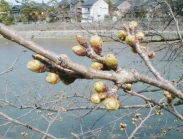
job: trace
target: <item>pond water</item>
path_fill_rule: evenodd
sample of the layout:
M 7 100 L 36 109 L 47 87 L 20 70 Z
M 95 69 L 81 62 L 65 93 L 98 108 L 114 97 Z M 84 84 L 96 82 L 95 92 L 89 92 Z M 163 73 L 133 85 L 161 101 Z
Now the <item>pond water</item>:
M 48 84 L 45 80 L 47 73 L 38 74 L 30 71 L 26 68 L 27 62 L 32 59 L 31 55 L 35 53 L 28 50 L 25 52 L 21 52 L 26 49 L 16 44 L 6 40 L 0 40 L 0 72 L 5 70 L 12 65 L 12 64 L 19 54 L 19 58 L 15 65 L 14 70 L 4 75 L 0 76 L 0 106 L 5 101 L 17 106 L 28 107 L 24 109 L 18 109 L 14 107 L 6 106 L 0 107 L 0 110 L 12 117 L 46 131 L 48 124 L 46 120 L 52 119 L 48 115 L 56 116 L 58 114 L 50 111 L 38 111 L 34 106 L 40 106 L 45 109 L 58 106 L 61 107 L 78 107 L 87 105 L 90 106 L 95 106 L 86 99 L 77 97 L 73 98 L 68 98 L 57 103 L 53 102 L 58 98 L 59 95 L 72 96 L 76 93 L 82 96 L 89 97 L 92 91 L 94 81 L 90 80 L 77 80 L 71 85 L 67 86 L 62 83 L 55 85 Z M 61 112 L 55 123 L 50 127 L 49 132 L 53 134 L 57 137 L 66 138 L 77 138 L 72 135 L 87 132 L 89 132 L 79 137 L 84 139 L 89 138 L 94 138 L 109 139 L 113 138 L 118 139 L 126 137 L 124 132 L 121 131 L 119 127 L 120 123 L 128 123 L 127 132 L 129 133 L 136 127 L 130 123 L 135 114 L 126 117 L 124 116 L 138 109 L 121 109 L 123 110 L 109 112 L 104 110 L 78 110 L 66 112 Z M 179 122 L 176 118 L 165 111 L 163 111 L 164 115 L 152 117 L 137 134 L 137 137 L 141 139 L 154 138 L 160 138 L 163 129 L 177 126 Z M 145 66 L 138 57 L 122 44 L 115 42 L 104 42 L 104 53 L 113 52 L 117 55 L 121 66 L 125 67 L 134 68 L 152 76 L 147 70 Z M 87 58 L 79 57 L 73 54 L 70 48 L 78 43 L 74 40 L 48 40 L 40 39 L 38 40 L 33 40 L 42 45 L 42 46 L 60 54 L 65 53 L 74 61 L 87 66 L 91 65 L 91 60 Z M 176 59 L 176 61 L 167 63 L 166 59 L 159 61 L 160 59 L 168 57 L 167 51 L 162 51 L 157 54 L 159 56 L 154 59 L 155 65 L 166 78 L 171 79 L 178 79 L 182 74 L 183 64 L 182 57 Z M 22 138 L 21 132 L 26 131 L 28 134 L 27 138 L 32 138 L 34 139 L 43 137 L 42 135 L 18 125 L 10 124 L 3 121 L 0 116 L 0 137 L 17 139 Z M 135 104 L 143 104 L 144 102 L 139 98 L 128 96 L 124 96 L 124 91 L 119 91 L 121 101 L 122 105 Z M 165 139 L 182 139 L 183 135 L 183 130 L 179 131 L 172 130 L 165 135 Z M 157 100 L 162 96 L 162 92 L 156 92 L 153 96 L 151 92 L 145 96 L 150 96 Z M 138 91 L 147 87 L 143 84 L 139 83 L 134 85 L 134 89 Z M 139 109 L 138 112 L 142 113 L 143 116 L 146 116 L 150 109 Z M 158 49 L 161 44 L 156 44 L 152 49 Z M 183 109 L 180 105 L 178 109 L 181 114 L 183 114 Z M 113 83 L 105 81 L 110 87 Z

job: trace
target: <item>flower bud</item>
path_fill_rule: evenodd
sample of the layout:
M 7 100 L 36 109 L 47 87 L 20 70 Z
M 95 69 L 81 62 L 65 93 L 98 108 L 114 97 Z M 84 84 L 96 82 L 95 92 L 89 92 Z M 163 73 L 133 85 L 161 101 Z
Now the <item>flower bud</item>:
M 136 116 L 134 117 L 139 118 L 141 115 L 141 113 L 138 113 L 134 115 Z
M 150 52 L 148 53 L 148 57 L 151 59 L 155 57 L 156 55 L 156 53 L 152 51 L 153 52 Z
M 98 93 L 95 93 L 91 95 L 91 102 L 97 104 L 98 104 L 102 101 L 101 100 Z
M 123 132 L 126 128 L 127 126 L 127 124 L 122 124 L 121 122 L 120 127 Z
M 46 78 L 46 81 L 51 84 L 55 84 L 59 82 L 60 80 L 60 78 L 58 74 L 54 73 L 49 73 Z
M 72 49 L 74 53 L 80 56 L 85 56 L 86 55 L 86 51 L 84 47 L 82 46 L 73 46 Z
M 115 110 L 119 109 L 120 105 L 120 103 L 118 99 L 119 98 L 113 97 L 109 97 L 111 98 L 106 98 L 104 104 L 106 109 L 109 110 Z
M 91 68 L 99 70 L 103 70 L 103 64 L 98 62 L 92 62 L 91 67 Z
M 94 90 L 99 93 L 107 91 L 105 90 L 107 89 L 105 84 L 101 81 L 98 81 L 94 83 Z
M 126 31 L 122 30 L 121 29 L 118 33 L 118 38 L 123 41 L 124 41 L 126 37 L 128 34 Z
M 90 40 L 90 44 L 92 48 L 96 51 L 97 50 L 101 50 L 102 48 L 103 41 L 101 37 L 97 35 L 95 35 L 91 37 Z
M 131 46 L 135 45 L 136 41 L 136 40 L 135 36 L 131 35 L 128 35 L 125 40 L 126 44 L 127 44 Z
M 45 71 L 44 68 L 45 67 L 43 63 L 42 63 L 38 60 L 35 59 L 30 61 L 27 63 L 27 68 L 32 71 L 35 72 L 44 72 Z
M 128 83 L 126 84 L 125 85 L 125 90 L 130 91 L 131 91 L 132 87 L 132 84 Z
M 79 44 L 83 46 L 87 43 L 85 39 L 85 38 L 78 34 L 77 33 L 76 38 Z
M 115 55 L 111 54 L 107 54 L 105 57 L 105 63 L 108 67 L 112 69 L 116 69 L 118 65 L 118 60 Z

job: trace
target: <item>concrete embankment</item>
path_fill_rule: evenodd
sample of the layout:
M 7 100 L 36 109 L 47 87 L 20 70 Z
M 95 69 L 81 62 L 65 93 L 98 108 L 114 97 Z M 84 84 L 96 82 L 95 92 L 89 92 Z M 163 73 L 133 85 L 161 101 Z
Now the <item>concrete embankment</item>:
M 88 30 L 90 31 L 82 30 L 57 30 L 41 31 L 37 30 L 32 31 L 28 30 L 30 31 L 17 31 L 18 34 L 26 38 L 30 39 L 34 38 L 37 39 L 41 38 L 42 39 L 75 39 L 75 35 L 78 34 L 85 35 L 83 36 L 88 37 L 92 35 L 93 34 L 97 34 L 102 35 L 109 39 L 112 35 L 115 39 L 117 34 L 118 30 Z M 163 38 L 170 40 L 174 40 L 179 38 L 177 34 L 177 31 L 165 31 L 163 32 L 156 33 L 158 32 L 150 33 L 155 35 L 145 37 L 147 38 L 145 39 L 147 40 L 161 40 Z M 182 37 L 183 35 L 183 31 L 181 31 Z M 1 39 L 3 37 L 1 36 L 0 36 Z
M 119 25 L 106 23 L 99 26 L 98 24 L 91 24 L 71 23 L 62 23 L 56 22 L 58 23 L 52 23 L 46 24 L 48 23 L 42 24 L 37 24 L 39 23 L 33 24 L 19 24 L 8 26 L 13 29 L 17 31 L 17 33 L 24 37 L 29 39 L 33 38 L 37 39 L 41 38 L 46 39 L 75 39 L 75 35 L 78 34 L 78 33 L 87 37 L 91 36 L 93 34 L 97 34 L 102 35 L 109 39 L 111 36 L 116 39 L 117 35 L 117 31 L 118 32 L 117 28 L 119 28 Z M 149 35 L 145 37 L 148 40 L 160 40 L 164 38 L 170 40 L 174 40 L 179 38 L 175 27 L 176 26 L 172 25 L 165 31 L 161 32 L 150 31 L 145 33 Z M 162 25 L 157 24 L 157 25 L 153 27 L 157 28 L 154 30 L 162 30 Z M 183 26 L 181 26 L 180 30 L 183 30 Z M 183 31 L 181 33 L 183 37 Z M 1 36 L 0 36 L 1 39 L 3 37 Z

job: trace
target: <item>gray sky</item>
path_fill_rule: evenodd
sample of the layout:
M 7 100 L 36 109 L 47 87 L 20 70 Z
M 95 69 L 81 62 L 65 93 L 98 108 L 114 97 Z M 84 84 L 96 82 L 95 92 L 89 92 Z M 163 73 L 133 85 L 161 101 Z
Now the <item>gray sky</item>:
M 9 2 L 13 4 L 18 4 L 14 1 L 16 0 L 7 0 L 5 1 Z M 33 1 L 41 3 L 43 1 L 41 0 L 31 0 Z M 44 2 L 48 2 L 50 0 L 44 0 Z M 62 0 L 58 0 L 56 1 L 60 1 Z M 21 1 L 22 0 L 20 0 L 20 1 Z

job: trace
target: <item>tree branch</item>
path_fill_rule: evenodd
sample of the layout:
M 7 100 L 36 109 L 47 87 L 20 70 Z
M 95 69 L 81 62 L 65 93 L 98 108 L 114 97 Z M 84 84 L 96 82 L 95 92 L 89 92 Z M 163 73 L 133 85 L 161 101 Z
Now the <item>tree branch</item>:
M 121 68 L 119 67 L 117 71 L 112 71 L 114 70 L 108 71 L 103 71 L 97 70 L 75 63 L 69 59 L 69 58 L 64 55 L 59 55 L 51 51 L 44 48 L 33 42 L 29 40 L 27 40 L 20 36 L 14 31 L 11 30 L 4 26 L 5 25 L 0 24 L 0 34 L 1 34 L 6 38 L 19 44 L 47 58 L 52 61 L 56 64 L 61 66 L 63 68 L 71 70 L 81 75 L 87 79 L 102 79 L 109 80 L 122 85 L 122 84 L 130 82 L 135 82 L 140 81 L 145 83 L 150 84 L 165 90 L 169 91 L 176 96 L 181 99 L 183 99 L 183 93 L 172 85 L 165 82 L 154 79 L 140 73 L 133 69 L 129 69 Z
M 45 133 L 45 132 L 38 129 L 28 124 L 23 123 L 17 120 L 12 118 L 5 114 L 1 112 L 0 111 L 0 116 L 4 117 L 6 120 L 12 123 L 18 124 L 23 126 L 29 129 L 33 130 L 46 136 L 52 138 L 50 139 L 55 139 L 57 138 L 52 135 L 47 133 Z

